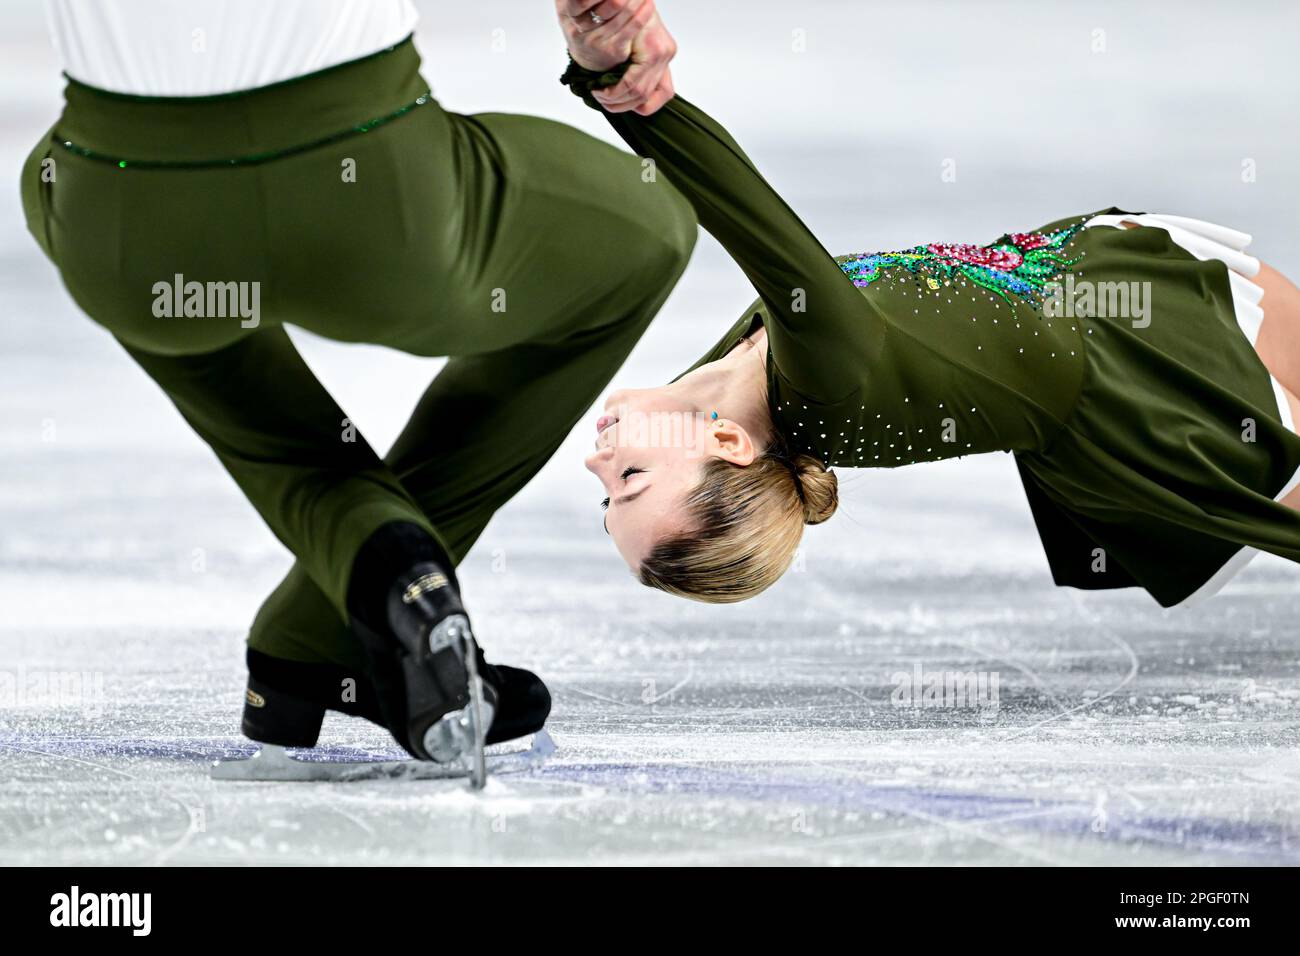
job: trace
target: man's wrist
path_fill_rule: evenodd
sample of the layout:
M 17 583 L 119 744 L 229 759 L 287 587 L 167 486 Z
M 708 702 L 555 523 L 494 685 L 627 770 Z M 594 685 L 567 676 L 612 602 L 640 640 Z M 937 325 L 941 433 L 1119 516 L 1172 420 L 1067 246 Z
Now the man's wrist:
M 582 96 L 594 90 L 604 89 L 618 84 L 630 64 L 630 60 L 603 71 L 585 67 L 570 53 L 568 66 L 559 81 L 568 86 L 578 95 Z
M 612 60 L 605 58 L 590 59 L 585 55 L 585 51 L 576 51 L 571 46 L 568 51 L 570 58 L 582 68 L 593 72 L 604 73 L 618 66 L 623 60 Z

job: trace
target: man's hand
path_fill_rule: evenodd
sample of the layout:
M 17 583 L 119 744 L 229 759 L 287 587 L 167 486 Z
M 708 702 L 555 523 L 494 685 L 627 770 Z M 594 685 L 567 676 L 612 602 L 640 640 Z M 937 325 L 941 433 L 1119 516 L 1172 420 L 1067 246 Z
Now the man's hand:
M 557 11 L 570 54 L 579 65 L 589 70 L 602 71 L 610 69 L 630 59 L 631 63 L 619 84 L 608 89 L 593 91 L 593 97 L 610 113 L 633 111 L 650 116 L 675 95 L 669 65 L 676 53 L 676 44 L 661 20 L 652 0 L 556 0 Z

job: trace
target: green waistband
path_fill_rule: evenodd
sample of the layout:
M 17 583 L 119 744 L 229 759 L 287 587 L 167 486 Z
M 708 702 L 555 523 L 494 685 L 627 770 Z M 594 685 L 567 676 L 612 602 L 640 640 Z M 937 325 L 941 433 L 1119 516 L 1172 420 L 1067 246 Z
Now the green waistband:
M 432 100 L 432 92 L 427 90 L 424 95 L 384 116 L 378 117 L 307 143 L 249 155 L 218 159 L 198 160 L 165 160 L 131 159 L 105 154 L 72 142 L 53 137 L 57 145 L 81 157 L 116 166 L 121 169 L 194 169 L 234 167 L 260 164 L 322 147 L 369 131 L 401 117 L 417 107 L 424 105 Z
M 363 133 L 401 117 L 428 103 L 438 108 L 427 83 L 419 74 L 419 55 L 410 37 L 393 47 L 307 75 L 248 90 L 207 96 L 185 97 L 138 96 L 101 90 L 70 78 L 65 89 L 65 108 L 54 128 L 53 139 L 58 146 L 78 156 L 128 169 L 211 168 L 258 164 L 313 149 Z

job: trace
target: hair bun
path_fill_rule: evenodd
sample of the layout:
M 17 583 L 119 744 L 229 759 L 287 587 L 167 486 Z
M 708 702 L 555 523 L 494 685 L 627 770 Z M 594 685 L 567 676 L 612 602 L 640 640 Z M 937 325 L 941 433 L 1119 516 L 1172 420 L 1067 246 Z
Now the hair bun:
M 824 522 L 834 514 L 838 505 L 838 479 L 834 472 L 827 469 L 821 461 L 809 455 L 797 455 L 793 462 L 802 490 L 804 522 L 811 525 Z

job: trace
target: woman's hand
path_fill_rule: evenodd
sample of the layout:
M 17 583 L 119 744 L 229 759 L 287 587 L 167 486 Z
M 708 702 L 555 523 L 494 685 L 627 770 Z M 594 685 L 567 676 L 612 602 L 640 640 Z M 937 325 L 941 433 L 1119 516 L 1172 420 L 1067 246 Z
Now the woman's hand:
M 650 116 L 675 95 L 669 65 L 676 53 L 676 45 L 659 16 L 653 0 L 556 0 L 557 11 L 570 54 L 579 65 L 589 70 L 604 71 L 630 60 L 631 64 L 619 84 L 604 90 L 594 91 L 592 95 L 609 113 L 633 111 Z

